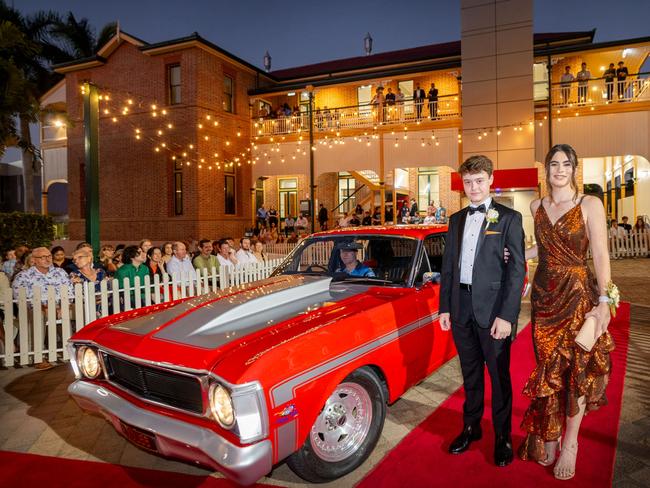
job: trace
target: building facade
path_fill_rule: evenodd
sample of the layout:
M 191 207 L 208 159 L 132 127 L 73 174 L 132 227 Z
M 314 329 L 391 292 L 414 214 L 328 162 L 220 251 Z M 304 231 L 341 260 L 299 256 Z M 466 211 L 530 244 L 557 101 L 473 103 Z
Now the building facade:
M 65 75 L 65 103 L 70 122 L 64 144 L 67 166 L 69 237 L 81 240 L 84 233 L 84 187 L 83 82 L 93 82 L 100 91 L 100 194 L 101 238 L 115 240 L 145 236 L 157 240 L 240 235 L 254 223 L 255 210 L 262 205 L 275 207 L 282 219 L 324 205 L 329 211 L 331 222 L 360 203 L 367 211 L 383 204 L 395 210 L 414 197 L 422 213 L 429 202 L 442 203 L 450 214 L 464 204 L 453 173 L 468 154 L 485 153 L 496 159 L 496 197 L 524 213 L 526 234 L 533 235 L 527 204 L 545 191 L 542 162 L 551 143 L 566 142 L 575 147 L 581 160 L 578 178 L 581 188 L 603 196 L 610 217 L 650 215 L 650 87 L 647 58 L 650 51 L 650 38 L 593 43 L 594 32 L 533 34 L 525 16 L 518 20 L 521 35 L 528 30 L 533 40 L 516 56 L 504 57 L 491 72 L 489 60 L 478 66 L 467 59 L 475 59 L 481 36 L 481 23 L 464 22 L 463 40 L 268 72 L 262 71 L 196 35 L 152 45 L 124 33 L 107 44 L 96 57 L 56 68 Z M 628 72 L 626 79 L 611 81 L 606 72 L 610 64 L 622 61 Z M 488 114 L 480 98 L 491 82 L 499 89 Z M 575 77 L 585 62 L 591 76 L 585 83 L 560 78 L 567 68 Z M 394 104 L 385 98 L 389 91 L 398 96 Z M 505 103 L 517 104 L 507 117 Z M 424 100 L 416 96 L 418 87 L 424 91 Z M 481 79 L 484 73 L 494 73 L 493 79 Z M 519 79 L 514 86 L 507 73 Z M 314 181 L 309 177 L 312 158 Z M 52 180 L 65 180 L 52 172 Z

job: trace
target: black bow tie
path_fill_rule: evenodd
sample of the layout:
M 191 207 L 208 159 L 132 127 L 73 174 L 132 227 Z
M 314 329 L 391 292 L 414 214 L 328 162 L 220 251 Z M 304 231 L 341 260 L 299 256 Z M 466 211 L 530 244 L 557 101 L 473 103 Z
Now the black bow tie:
M 474 207 L 470 206 L 468 209 L 469 211 L 469 215 L 473 215 L 475 212 L 486 213 L 486 208 L 485 204 L 481 204 L 480 206 Z

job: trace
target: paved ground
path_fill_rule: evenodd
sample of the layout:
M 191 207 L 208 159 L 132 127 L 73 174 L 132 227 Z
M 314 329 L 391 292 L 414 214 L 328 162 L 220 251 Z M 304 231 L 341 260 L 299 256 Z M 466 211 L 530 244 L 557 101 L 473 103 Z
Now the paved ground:
M 153 456 L 130 445 L 103 419 L 82 413 L 65 391 L 73 376 L 68 365 L 62 365 L 49 371 L 39 372 L 31 368 L 0 370 L 0 449 L 49 455 L 196 474 L 207 474 L 208 472 L 190 465 Z M 631 335 L 616 460 L 614 486 L 619 487 L 647 486 L 650 479 L 650 334 L 650 258 L 612 262 L 613 276 L 621 289 L 623 298 L 633 300 Z M 361 468 L 331 486 L 342 487 L 351 486 L 364 476 L 373 466 L 409 432 L 461 385 L 461 379 L 458 362 L 456 358 L 445 365 L 389 408 L 384 432 L 373 454 Z M 293 487 L 307 486 L 284 465 L 280 465 L 264 483 Z M 526 323 L 529 318 L 529 304 L 524 304 L 521 322 Z

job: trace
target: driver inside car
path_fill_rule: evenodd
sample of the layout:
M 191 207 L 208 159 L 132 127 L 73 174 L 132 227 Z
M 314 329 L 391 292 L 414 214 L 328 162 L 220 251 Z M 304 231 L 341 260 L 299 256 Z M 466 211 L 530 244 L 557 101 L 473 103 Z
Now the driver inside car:
M 352 241 L 339 243 L 337 247 L 340 253 L 340 257 L 342 264 L 336 271 L 339 272 L 346 272 L 349 276 L 360 277 L 374 277 L 376 276 L 372 269 L 359 261 L 357 258 L 357 254 L 358 250 L 363 248 L 362 244 Z

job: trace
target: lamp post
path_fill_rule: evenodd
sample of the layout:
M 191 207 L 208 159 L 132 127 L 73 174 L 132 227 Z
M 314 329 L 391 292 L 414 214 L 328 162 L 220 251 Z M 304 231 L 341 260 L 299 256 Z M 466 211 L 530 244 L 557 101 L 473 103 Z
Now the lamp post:
M 83 115 L 84 127 L 85 171 L 85 219 L 86 241 L 90 243 L 94 252 L 98 252 L 100 247 L 99 200 L 99 154 L 98 149 L 99 95 L 96 85 L 89 82 L 84 82 L 82 89 L 84 111 Z
M 308 107 L 309 121 L 309 151 L 310 161 L 309 165 L 310 177 L 310 207 L 311 227 L 312 233 L 315 232 L 315 192 L 314 169 L 314 139 L 313 108 L 313 85 L 307 85 L 306 89 L 309 95 L 309 103 Z
M 369 32 L 368 31 L 366 35 L 364 38 L 364 46 L 365 52 L 367 56 L 371 54 L 372 48 L 373 40 Z

